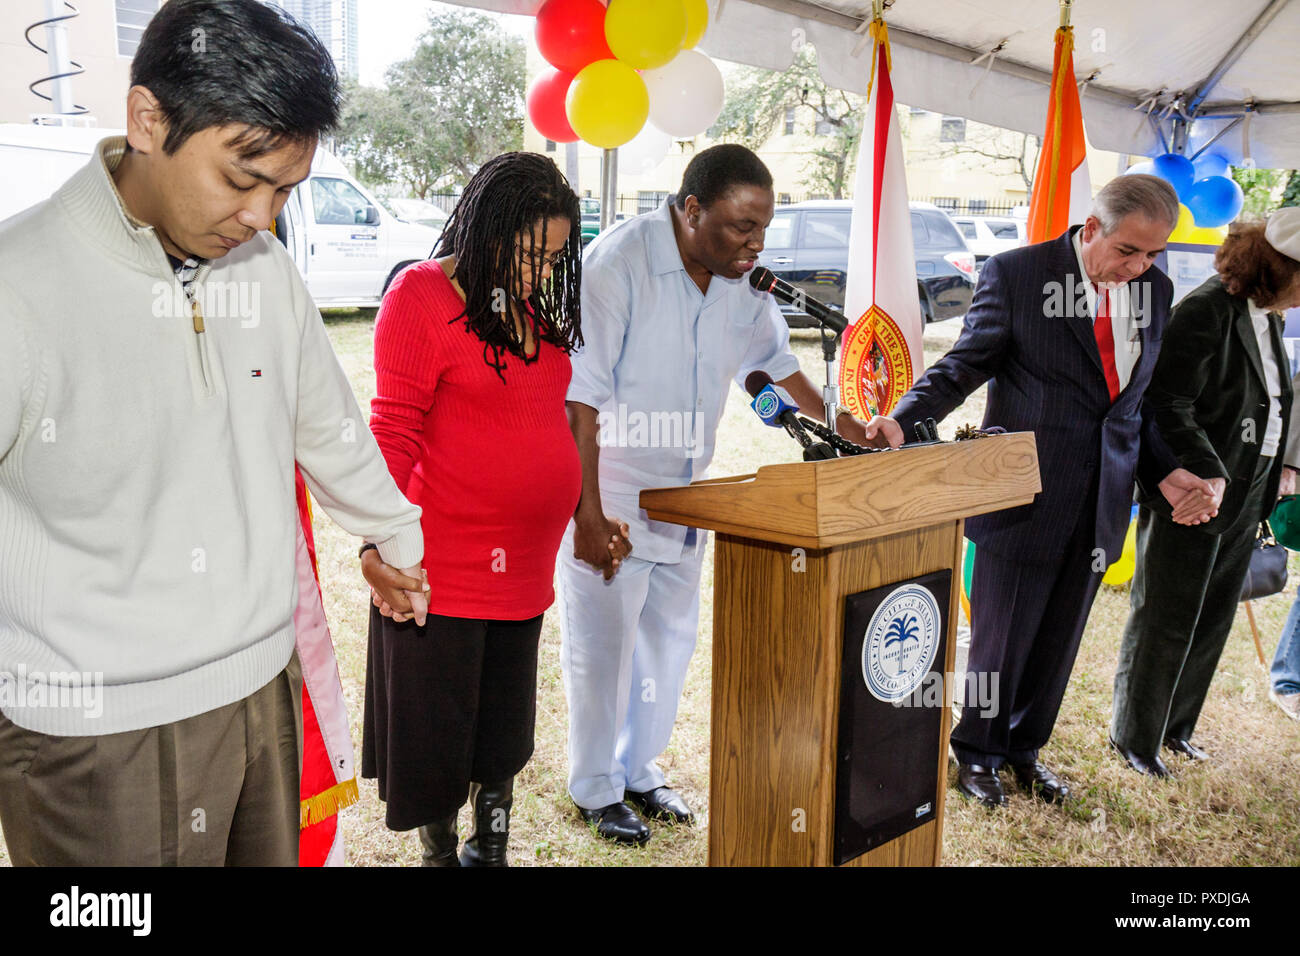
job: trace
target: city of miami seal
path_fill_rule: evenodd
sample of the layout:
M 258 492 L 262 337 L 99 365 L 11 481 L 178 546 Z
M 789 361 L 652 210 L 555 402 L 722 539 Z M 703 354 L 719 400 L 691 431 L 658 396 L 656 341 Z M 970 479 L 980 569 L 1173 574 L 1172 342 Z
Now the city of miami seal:
M 891 592 L 874 612 L 864 635 L 862 649 L 862 670 L 865 683 L 871 694 L 882 702 L 895 703 L 911 695 L 931 669 L 938 645 L 941 617 L 938 603 L 931 590 L 918 584 L 904 584 Z

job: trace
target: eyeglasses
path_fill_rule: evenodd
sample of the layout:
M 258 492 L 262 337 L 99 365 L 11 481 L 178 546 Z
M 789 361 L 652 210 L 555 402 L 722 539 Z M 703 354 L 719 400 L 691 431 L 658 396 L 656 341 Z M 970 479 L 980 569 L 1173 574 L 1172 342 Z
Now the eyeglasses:
M 551 256 L 543 258 L 540 264 L 539 269 L 556 269 L 568 256 L 568 245 L 567 240 L 565 246 Z M 528 250 L 517 244 L 516 251 L 520 265 L 525 266 L 532 264 Z

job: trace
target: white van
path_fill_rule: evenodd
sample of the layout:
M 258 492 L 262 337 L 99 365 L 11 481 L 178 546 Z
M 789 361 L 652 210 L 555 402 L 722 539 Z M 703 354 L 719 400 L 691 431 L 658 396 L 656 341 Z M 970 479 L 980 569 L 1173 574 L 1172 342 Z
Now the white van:
M 391 279 L 405 266 L 430 257 L 441 231 L 399 219 L 377 202 L 364 187 L 355 181 L 336 157 L 322 148 L 317 148 L 309 178 L 294 189 L 275 224 L 275 233 L 292 255 L 316 304 L 321 307 L 377 306 Z M 49 196 L 87 162 L 100 139 L 124 133 L 111 129 L 0 124 L 0 222 Z

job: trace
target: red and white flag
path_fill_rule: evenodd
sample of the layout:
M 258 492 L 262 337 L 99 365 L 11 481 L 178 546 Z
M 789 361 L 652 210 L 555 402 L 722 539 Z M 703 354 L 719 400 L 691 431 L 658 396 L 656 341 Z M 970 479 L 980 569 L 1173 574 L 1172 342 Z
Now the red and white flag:
M 1091 207 L 1091 189 L 1086 158 L 1086 144 L 1079 98 L 1073 70 L 1073 34 L 1071 26 L 1063 26 L 1056 31 L 1054 58 L 1046 127 L 1039 156 L 1037 173 L 1033 184 L 1027 227 L 1029 244 L 1058 238 L 1073 223 L 1084 223 Z
M 854 189 L 854 206 L 849 247 L 850 266 L 845 299 L 845 316 L 852 324 L 845 334 L 840 371 L 841 402 L 857 417 L 867 419 L 876 414 L 887 414 L 911 386 L 916 370 L 923 368 L 922 333 L 923 324 L 917 290 L 910 214 L 901 140 L 890 73 L 890 51 L 886 24 L 878 17 L 869 26 L 872 43 L 872 75 L 868 88 Z
M 295 613 L 296 644 L 303 677 L 303 757 L 300 784 L 300 866 L 342 865 L 344 861 L 343 837 L 338 817 L 339 811 L 360 799 L 353 769 L 353 752 L 346 705 L 320 593 L 309 496 L 300 471 L 294 469 L 299 517 L 297 554 L 298 603 Z

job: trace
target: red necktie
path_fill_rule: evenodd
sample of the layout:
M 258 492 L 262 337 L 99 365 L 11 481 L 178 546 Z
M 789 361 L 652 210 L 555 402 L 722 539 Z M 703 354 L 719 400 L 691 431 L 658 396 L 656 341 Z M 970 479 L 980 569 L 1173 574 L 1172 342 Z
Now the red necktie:
M 1094 324 L 1094 331 L 1111 402 L 1115 402 L 1119 395 L 1120 389 L 1118 374 L 1114 354 L 1114 342 L 1109 303 L 1109 298 L 1106 288 L 1093 284 L 1097 294 L 1096 317 Z

